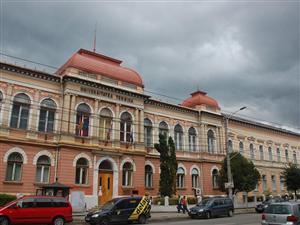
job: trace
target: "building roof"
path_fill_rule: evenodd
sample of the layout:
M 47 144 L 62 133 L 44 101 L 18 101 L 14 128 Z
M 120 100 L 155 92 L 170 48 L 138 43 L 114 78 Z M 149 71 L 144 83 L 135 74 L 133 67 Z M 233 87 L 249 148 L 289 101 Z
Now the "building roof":
M 216 108 L 219 109 L 219 107 L 218 102 L 214 99 L 208 96 L 206 92 L 200 91 L 199 90 L 191 94 L 191 97 L 190 97 L 183 101 L 183 102 L 181 105 L 186 107 L 195 108 L 195 106 L 206 105 L 210 107 Z
M 83 49 L 78 50 L 65 64 L 56 71 L 56 74 L 60 75 L 64 75 L 65 70 L 70 67 L 78 69 L 89 73 L 98 74 L 117 80 L 130 83 L 144 88 L 143 82 L 140 75 L 135 71 L 131 69 L 127 68 L 121 66 L 122 61 L 90 51 Z

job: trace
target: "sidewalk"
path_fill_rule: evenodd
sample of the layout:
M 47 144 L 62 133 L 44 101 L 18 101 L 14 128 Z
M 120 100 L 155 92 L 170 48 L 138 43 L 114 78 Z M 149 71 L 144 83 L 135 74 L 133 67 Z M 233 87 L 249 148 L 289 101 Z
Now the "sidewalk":
M 153 223 L 157 222 L 168 221 L 176 221 L 189 219 L 189 218 L 188 214 L 178 213 L 175 205 L 173 206 L 162 206 L 152 205 L 151 213 L 151 217 L 148 222 L 153 222 Z M 84 222 L 84 218 L 85 214 L 81 213 L 81 214 L 76 213 L 74 214 L 73 215 L 73 220 L 74 220 L 73 224 L 79 224 L 77 223 L 83 224 Z M 254 213 L 255 213 L 255 209 L 253 208 L 236 208 L 234 214 Z M 192 204 L 189 208 L 193 207 L 193 205 Z

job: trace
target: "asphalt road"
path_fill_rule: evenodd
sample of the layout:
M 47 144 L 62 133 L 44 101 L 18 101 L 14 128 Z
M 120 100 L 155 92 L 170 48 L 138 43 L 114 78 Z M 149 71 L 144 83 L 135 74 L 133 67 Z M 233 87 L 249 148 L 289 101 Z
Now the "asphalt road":
M 174 220 L 174 218 L 170 219 L 164 219 L 156 221 L 152 221 L 152 223 L 150 219 L 147 224 L 160 225 L 166 225 L 164 224 L 173 225 L 260 225 L 261 219 L 261 214 L 253 213 L 249 213 L 251 214 L 239 214 L 235 215 L 232 217 L 223 217 L 208 219 L 190 219 L 190 218 L 186 216 L 185 218 L 178 218 L 178 221 Z M 87 223 L 78 221 L 76 222 L 71 223 L 68 225 L 88 225 Z

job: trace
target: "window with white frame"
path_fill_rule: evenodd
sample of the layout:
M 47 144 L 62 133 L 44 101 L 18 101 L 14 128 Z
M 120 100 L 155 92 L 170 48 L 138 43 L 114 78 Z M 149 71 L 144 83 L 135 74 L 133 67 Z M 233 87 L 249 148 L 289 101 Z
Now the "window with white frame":
M 49 157 L 45 155 L 43 155 L 38 158 L 36 166 L 36 182 L 41 183 L 45 183 L 49 182 L 50 170 L 51 162 Z
M 269 161 L 272 161 L 273 160 L 272 149 L 271 147 L 268 147 Z
M 264 154 L 263 147 L 261 144 L 259 147 L 260 160 L 264 160 Z
M 169 131 L 168 126 L 166 122 L 163 121 L 159 123 L 159 134 L 162 134 L 166 136 L 167 138 L 168 136 Z
M 232 140 L 228 140 L 228 152 L 231 153 L 233 152 L 233 145 Z
M 183 141 L 183 130 L 181 126 L 182 125 L 177 124 L 174 129 L 174 133 L 175 145 L 175 149 L 178 150 L 183 150 L 182 139 Z
M 219 171 L 216 169 L 215 168 L 212 172 L 212 181 L 213 189 L 219 189 Z
M 77 108 L 76 121 L 76 135 L 82 137 L 88 137 L 89 135 L 90 117 L 91 111 L 90 107 L 86 104 L 85 103 L 81 103 Z
M 267 179 L 266 175 L 262 175 L 262 185 L 263 191 L 267 191 Z
M 144 141 L 145 147 L 153 147 L 153 143 L 152 138 L 153 129 L 152 122 L 147 118 L 145 118 L 144 121 Z
M 120 131 L 120 141 L 125 142 L 133 142 L 133 137 L 132 122 L 132 118 L 130 114 L 131 113 L 125 112 L 121 114 Z
M 208 152 L 210 153 L 214 153 L 215 151 L 215 139 L 214 132 L 211 130 L 210 129 L 207 133 L 208 147 Z
M 275 192 L 276 192 L 277 188 L 276 187 L 276 179 L 275 175 L 273 175 L 271 176 L 272 186 L 272 191 Z
M 75 183 L 78 184 L 88 184 L 88 160 L 85 158 L 82 157 L 78 159 L 76 163 L 76 172 Z
M 286 162 L 289 162 L 289 154 L 288 149 L 285 149 L 285 152 Z
M 252 143 L 249 145 L 250 151 L 250 156 L 251 160 L 254 160 L 255 158 L 254 147 Z
M 196 150 L 196 131 L 194 127 L 190 127 L 188 131 L 189 147 L 189 151 L 195 152 Z
M 293 151 L 293 163 L 296 164 L 297 164 L 297 156 L 296 151 Z
M 244 146 L 243 142 L 239 142 L 239 152 L 242 156 L 244 153 Z
M 150 165 L 146 165 L 145 168 L 145 187 L 148 188 L 152 188 L 153 184 L 153 170 L 151 166 Z
M 124 163 L 122 170 L 123 170 L 122 173 L 123 171 L 122 178 L 122 185 L 125 186 L 132 186 L 133 182 L 133 167 L 132 163 L 128 162 Z
M 99 136 L 100 140 L 104 140 L 108 141 L 112 139 L 112 134 L 113 122 L 112 118 L 113 118 L 111 110 L 107 108 L 105 108 L 100 111 L 99 130 Z
M 280 176 L 280 191 L 284 191 L 285 181 L 284 177 L 282 176 Z
M 280 162 L 281 162 L 281 156 L 280 149 L 278 146 L 277 151 L 277 161 Z
M 199 173 L 198 169 L 194 168 L 192 170 L 192 187 L 194 188 L 198 188 L 199 186 Z
M 41 103 L 39 119 L 39 123 L 38 130 L 41 132 L 47 132 L 52 133 L 54 130 L 55 116 L 56 108 L 57 108 L 56 104 L 52 99 L 48 98 L 46 99 L 44 99 Z
M 8 157 L 6 173 L 6 181 L 21 181 L 22 172 L 23 158 L 21 154 L 17 152 L 12 152 Z
M 14 97 L 12 110 L 11 115 L 10 127 L 15 128 L 23 129 L 27 129 L 29 116 L 30 104 L 30 99 L 26 94 L 22 93 L 18 94 Z
M 184 188 L 185 182 L 185 170 L 181 167 L 180 166 L 177 170 L 177 181 L 176 185 L 177 183 L 177 188 Z

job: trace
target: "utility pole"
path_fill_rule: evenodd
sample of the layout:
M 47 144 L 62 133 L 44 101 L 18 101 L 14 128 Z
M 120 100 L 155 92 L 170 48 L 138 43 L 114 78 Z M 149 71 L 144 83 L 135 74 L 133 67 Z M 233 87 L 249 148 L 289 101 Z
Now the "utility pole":
M 226 154 L 227 164 L 227 178 L 228 184 L 227 182 L 228 194 L 230 199 L 233 199 L 233 195 L 232 191 L 234 186 L 233 183 L 233 178 L 231 172 L 231 163 L 230 154 L 228 146 L 228 124 L 229 120 L 233 115 L 242 110 L 246 109 L 246 107 L 245 106 L 232 113 L 228 116 L 227 115 L 223 116 L 225 117 L 224 129 L 225 127 L 225 149 L 227 156 Z

